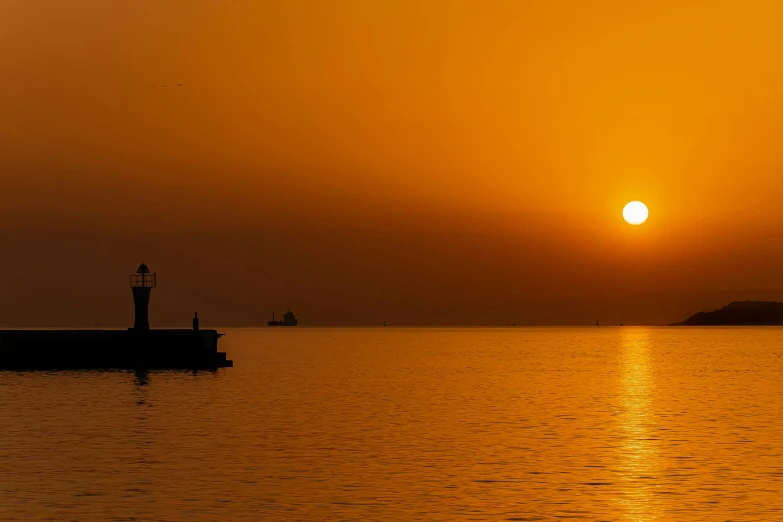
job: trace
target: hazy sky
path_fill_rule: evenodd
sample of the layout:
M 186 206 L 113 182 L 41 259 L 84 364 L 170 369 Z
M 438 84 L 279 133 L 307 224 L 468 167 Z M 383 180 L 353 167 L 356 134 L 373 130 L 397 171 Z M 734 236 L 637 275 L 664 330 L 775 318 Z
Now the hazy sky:
M 305 324 L 516 324 L 662 323 L 738 299 L 783 299 L 783 68 L 782 3 L 771 1 L 444 1 L 0 0 L 0 267 L 7 281 L 0 293 L 0 324 L 131 325 L 132 304 L 126 278 L 143 259 L 160 278 L 151 303 L 152 325 L 186 325 L 196 309 L 205 324 L 254 324 L 291 305 Z M 622 222 L 622 205 L 638 198 L 650 207 L 650 220 L 637 228 Z

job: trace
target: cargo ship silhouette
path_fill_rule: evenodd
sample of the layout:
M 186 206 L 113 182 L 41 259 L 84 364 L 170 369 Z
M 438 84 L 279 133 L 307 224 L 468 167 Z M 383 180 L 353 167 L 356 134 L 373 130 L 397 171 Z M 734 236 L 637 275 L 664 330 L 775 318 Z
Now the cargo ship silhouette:
M 266 322 L 268 326 L 298 326 L 298 320 L 292 311 L 289 308 L 284 315 L 282 320 L 275 320 L 274 311 L 272 313 L 272 320 Z
M 0 330 L 0 369 L 195 369 L 214 369 L 233 366 L 232 361 L 227 359 L 226 353 L 217 351 L 218 339 L 224 335 L 210 329 L 200 329 L 197 312 L 192 321 L 192 329 L 149 329 L 149 302 L 151 291 L 157 285 L 157 275 L 150 272 L 146 264 L 142 263 L 134 274 L 129 277 L 134 301 L 134 326 L 125 330 L 15 330 Z

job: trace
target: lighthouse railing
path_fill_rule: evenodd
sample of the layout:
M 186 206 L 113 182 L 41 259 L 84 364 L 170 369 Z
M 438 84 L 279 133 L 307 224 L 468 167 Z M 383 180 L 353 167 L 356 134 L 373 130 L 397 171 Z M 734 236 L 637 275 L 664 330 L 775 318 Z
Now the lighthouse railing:
M 149 274 L 148 272 L 144 274 L 136 274 L 130 275 L 130 287 L 144 287 L 151 288 L 156 287 L 156 273 Z

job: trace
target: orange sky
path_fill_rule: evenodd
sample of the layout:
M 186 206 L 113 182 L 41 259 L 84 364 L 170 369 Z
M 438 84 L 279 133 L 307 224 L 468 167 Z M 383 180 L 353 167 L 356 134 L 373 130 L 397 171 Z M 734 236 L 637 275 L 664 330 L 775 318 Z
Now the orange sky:
M 254 324 L 289 305 L 309 324 L 516 324 L 655 323 L 669 322 L 734 299 L 783 299 L 783 246 L 779 246 L 783 207 L 777 200 L 783 189 L 783 37 L 779 29 L 783 6 L 780 2 L 472 1 L 283 1 L 6 0 L 0 4 L 0 265 L 10 282 L 0 296 L 0 324 L 130 324 L 131 304 L 126 277 L 143 258 L 160 276 L 151 311 L 153 324 L 186 324 L 196 308 L 206 324 Z M 649 204 L 648 223 L 634 228 L 621 221 L 622 205 L 635 198 Z

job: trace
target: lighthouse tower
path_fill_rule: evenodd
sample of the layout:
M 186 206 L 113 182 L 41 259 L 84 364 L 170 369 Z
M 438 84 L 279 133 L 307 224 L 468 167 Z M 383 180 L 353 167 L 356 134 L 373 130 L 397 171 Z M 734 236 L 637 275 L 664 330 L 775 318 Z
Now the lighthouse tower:
M 130 286 L 133 292 L 134 304 L 134 325 L 133 330 L 138 331 L 149 331 L 149 327 L 148 311 L 151 289 L 156 286 L 156 274 L 151 274 L 146 264 L 142 263 L 137 270 L 136 274 L 130 275 Z

